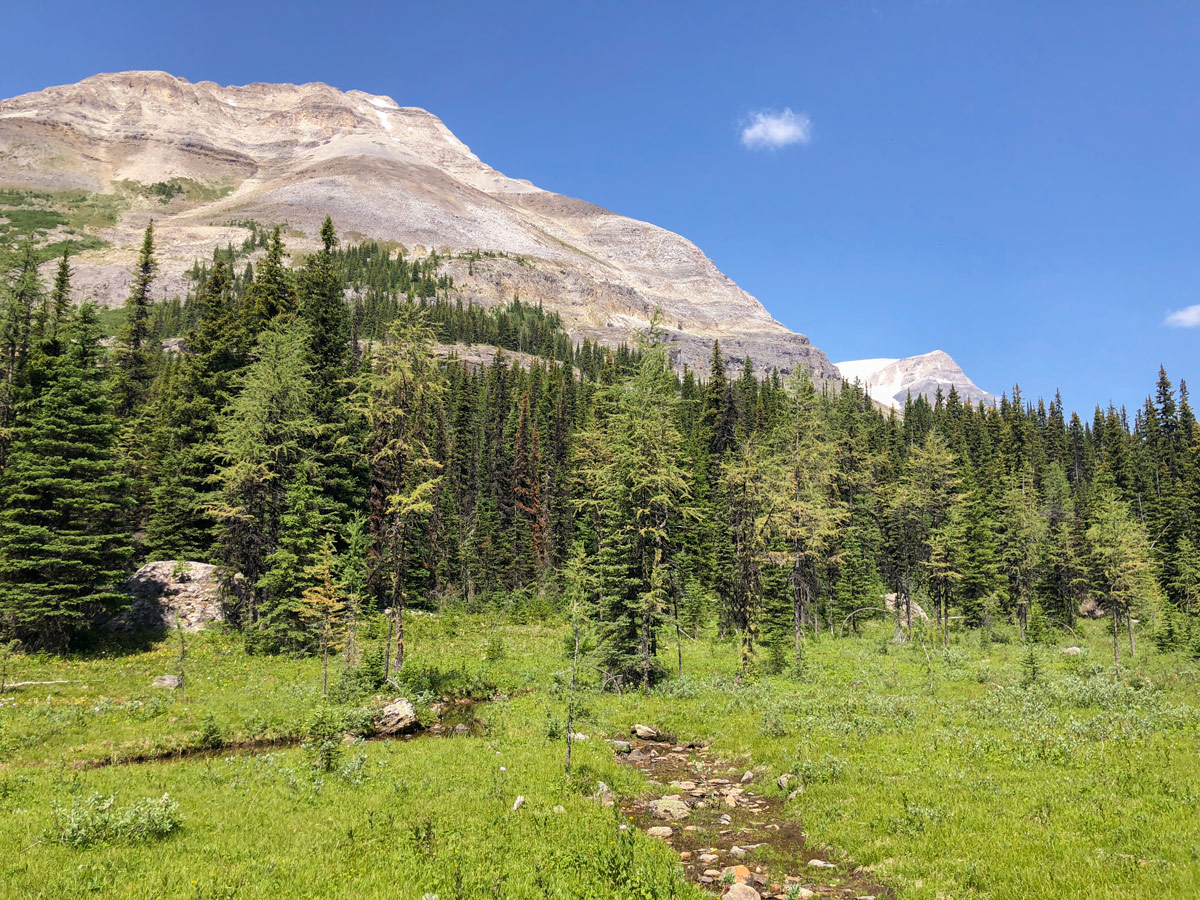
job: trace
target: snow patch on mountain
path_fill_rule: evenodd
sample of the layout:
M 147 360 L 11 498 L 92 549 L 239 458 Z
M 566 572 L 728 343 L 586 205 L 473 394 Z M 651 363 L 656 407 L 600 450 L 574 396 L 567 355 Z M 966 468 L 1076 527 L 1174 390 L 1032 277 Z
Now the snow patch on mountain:
M 851 382 L 858 381 L 875 401 L 902 410 L 908 395 L 923 395 L 932 402 L 939 387 L 945 395 L 953 385 L 963 402 L 994 404 L 995 397 L 976 386 L 955 361 L 943 351 L 936 350 L 928 353 L 906 358 L 877 358 L 834 363 L 844 381 Z

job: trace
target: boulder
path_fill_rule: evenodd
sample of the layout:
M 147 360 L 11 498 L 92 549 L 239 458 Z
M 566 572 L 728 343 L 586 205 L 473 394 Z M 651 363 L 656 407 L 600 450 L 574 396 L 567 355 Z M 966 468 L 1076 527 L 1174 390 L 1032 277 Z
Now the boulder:
M 129 630 L 141 628 L 172 629 L 177 625 L 188 632 L 195 632 L 226 619 L 220 599 L 220 571 L 215 566 L 197 562 L 168 560 L 148 563 L 140 568 L 127 581 L 126 588 L 131 597 L 131 607 L 111 622 L 114 628 Z
M 653 817 L 660 819 L 674 821 L 684 819 L 690 814 L 690 810 L 686 803 L 678 797 L 666 797 L 653 801 L 648 805 L 648 810 Z
M 667 826 L 654 826 L 647 829 L 647 834 L 651 837 L 663 839 L 668 839 L 673 836 L 674 832 L 673 829 Z
M 896 611 L 896 604 L 900 603 L 900 616 L 901 614 L 902 623 L 905 615 L 905 607 L 903 602 L 896 593 L 890 593 L 885 595 L 885 604 L 888 611 L 894 615 Z M 929 622 L 929 617 L 919 604 L 914 600 L 910 602 L 912 621 Z
M 746 771 L 743 775 L 740 780 L 742 784 L 746 784 L 754 780 L 754 773 L 751 771 Z
M 744 865 L 738 865 L 725 867 L 720 874 L 724 877 L 732 877 L 734 884 L 748 884 L 752 879 L 752 874 L 748 868 Z
M 641 724 L 634 724 L 631 730 L 640 739 L 648 741 L 658 741 L 662 738 L 660 732 L 655 728 Z
M 402 734 L 415 729 L 418 725 L 416 712 L 411 702 L 403 698 L 398 698 L 383 708 L 374 720 L 374 726 L 376 733 L 386 735 Z
M 736 883 L 729 888 L 724 895 L 725 900 L 761 900 L 762 895 L 758 891 L 746 884 Z
M 183 679 L 177 675 L 163 675 L 154 679 L 153 686 L 162 688 L 177 689 L 181 687 L 183 683 Z
M 629 742 L 617 740 L 612 740 L 610 743 L 616 752 L 626 754 L 632 752 L 632 746 Z

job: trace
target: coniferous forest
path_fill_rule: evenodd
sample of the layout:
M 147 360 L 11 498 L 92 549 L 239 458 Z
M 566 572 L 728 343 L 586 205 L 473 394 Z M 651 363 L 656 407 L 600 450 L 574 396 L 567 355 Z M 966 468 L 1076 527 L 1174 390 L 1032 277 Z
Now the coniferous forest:
M 417 259 L 375 243 L 343 247 L 327 219 L 320 249 L 291 264 L 279 230 L 256 229 L 246 247 L 221 249 L 193 267 L 186 298 L 153 302 L 158 269 L 151 225 L 115 335 L 105 338 L 100 310 L 72 302 L 70 258 L 43 284 L 32 248 L 5 274 L 0 339 L 0 638 L 55 652 L 84 645 L 128 602 L 122 583 L 135 567 L 150 560 L 197 560 L 220 566 L 227 615 L 253 653 L 313 654 L 383 610 L 394 626 L 387 665 L 403 666 L 406 613 L 450 607 L 580 619 L 595 637 L 595 663 L 609 687 L 648 686 L 682 668 L 682 640 L 707 626 L 739 644 L 741 672 L 779 671 L 801 660 L 807 635 L 852 633 L 870 619 L 888 619 L 902 642 L 923 610 L 940 635 L 1010 623 L 1030 643 L 1074 627 L 1080 615 L 1106 615 L 1117 660 L 1137 651 L 1135 633 L 1165 649 L 1200 655 L 1200 435 L 1185 384 L 1160 370 L 1142 407 L 1074 412 L 1059 398 L 1030 400 L 1016 386 L 994 407 L 965 405 L 956 394 L 910 398 L 902 415 L 881 413 L 857 385 L 814 384 L 805 372 L 757 374 L 750 360 L 727 359 L 716 342 L 707 371 L 674 368 L 664 334 L 653 326 L 629 347 L 572 342 L 557 315 L 519 300 L 489 308 L 464 303 L 435 255 Z M 496 347 L 483 362 L 460 359 L 455 344 Z

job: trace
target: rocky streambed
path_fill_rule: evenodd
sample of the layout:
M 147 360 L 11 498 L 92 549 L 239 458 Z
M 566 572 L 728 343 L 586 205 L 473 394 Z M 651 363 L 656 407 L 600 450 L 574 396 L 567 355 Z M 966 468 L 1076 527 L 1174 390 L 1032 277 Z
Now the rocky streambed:
M 621 809 L 651 836 L 663 840 L 677 852 L 689 879 L 733 900 L 836 898 L 840 900 L 895 900 L 894 892 L 873 880 L 866 871 L 829 858 L 827 849 L 811 846 L 798 820 L 784 814 L 785 801 L 759 792 L 760 773 L 740 770 L 696 743 L 676 743 L 653 728 L 636 725 L 629 740 L 612 742 L 622 760 L 640 770 L 654 786 L 651 794 L 620 802 Z M 779 787 L 797 786 L 782 775 Z

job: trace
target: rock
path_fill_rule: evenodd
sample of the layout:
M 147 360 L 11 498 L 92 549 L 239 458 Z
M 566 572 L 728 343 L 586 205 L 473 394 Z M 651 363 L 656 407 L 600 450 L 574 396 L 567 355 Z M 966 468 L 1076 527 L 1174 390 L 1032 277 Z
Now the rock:
M 681 851 L 679 855 L 681 860 L 690 860 L 692 857 L 692 853 L 688 851 Z
M 553 807 L 552 812 L 556 814 L 563 814 L 567 811 L 565 809 L 562 805 L 557 805 Z
M 748 855 L 748 851 L 740 846 L 735 845 L 730 848 L 730 854 L 735 857 L 740 858 Z
M 609 742 L 617 753 L 627 754 L 631 752 L 633 748 L 631 743 L 625 741 L 613 740 Z
M 762 895 L 758 891 L 746 884 L 736 883 L 728 889 L 724 895 L 725 900 L 761 900 Z
M 177 622 L 184 631 L 195 632 L 226 619 L 220 599 L 220 572 L 215 566 L 197 562 L 168 560 L 148 563 L 140 568 L 126 581 L 126 589 L 132 598 L 129 610 L 110 621 L 113 628 L 127 630 L 140 628 L 173 629 Z
M 754 773 L 751 771 L 746 771 L 743 775 L 740 780 L 742 784 L 746 784 L 754 780 Z
M 789 886 L 788 891 L 785 895 L 790 900 L 809 900 L 817 896 L 815 892 L 799 885 L 794 884 Z
M 650 741 L 656 741 L 660 740 L 660 733 L 657 729 L 641 724 L 635 724 L 632 728 L 633 733 L 640 739 Z
M 803 788 L 799 788 L 794 790 L 788 794 L 787 800 L 791 801 L 795 799 L 803 793 Z
M 655 818 L 678 821 L 689 816 L 690 810 L 686 803 L 677 797 L 666 797 L 659 800 L 652 801 L 648 806 L 648 810 Z
M 888 593 L 884 598 L 886 607 L 890 613 L 895 613 L 897 603 L 900 603 L 900 611 L 902 620 L 905 614 L 905 606 L 903 602 L 896 593 Z M 929 622 L 929 617 L 915 600 L 910 600 L 911 617 L 913 621 Z
M 674 833 L 673 829 L 667 826 L 654 826 L 647 829 L 648 836 L 663 839 L 669 839 Z
M 1081 648 L 1076 646 L 1065 648 L 1062 652 L 1063 655 L 1072 656 L 1076 656 L 1080 655 L 1084 652 Z
M 512 810 L 515 811 L 519 810 L 525 803 L 526 799 L 524 795 L 518 795 L 513 805 Z
M 724 868 L 721 873 L 724 878 L 732 874 L 734 884 L 748 884 L 752 879 L 752 875 L 749 869 L 745 865 L 740 865 L 729 866 Z
M 573 741 L 588 741 L 589 739 L 588 735 L 581 733 L 576 732 L 571 735 Z
M 706 863 L 716 862 L 719 858 L 717 854 L 712 853 L 702 853 L 698 858 L 699 862 Z M 716 871 L 714 875 L 720 875 Z
M 796 777 L 792 774 L 786 772 L 785 774 L 781 774 L 777 780 L 777 784 L 781 791 L 786 791 L 790 782 Z
M 825 869 L 837 869 L 837 864 L 819 859 L 810 859 L 808 863 L 808 868 Z
M 156 677 L 151 685 L 158 687 L 172 689 L 177 689 L 181 687 L 183 683 L 183 679 L 177 675 L 164 675 Z
M 374 727 L 377 734 L 392 735 L 404 733 L 417 727 L 418 723 L 416 712 L 411 702 L 404 698 L 397 698 L 383 708 L 374 720 Z
M 602 780 L 597 783 L 597 790 L 593 795 L 593 799 L 601 802 L 604 806 L 609 807 L 613 806 L 615 801 L 612 791 Z
M 455 725 L 453 730 L 454 734 L 461 736 L 469 735 L 470 729 L 465 723 L 459 723 Z

